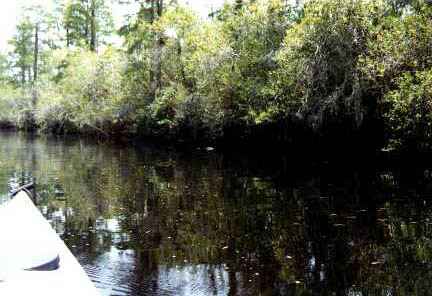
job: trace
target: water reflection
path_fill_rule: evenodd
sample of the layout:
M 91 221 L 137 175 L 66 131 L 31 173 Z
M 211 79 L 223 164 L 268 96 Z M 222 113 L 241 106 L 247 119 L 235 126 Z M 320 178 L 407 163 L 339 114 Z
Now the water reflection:
M 223 156 L 205 152 L 187 155 L 146 147 L 134 148 L 92 144 L 82 140 L 31 138 L 16 134 L 2 134 L 0 138 L 0 189 L 2 201 L 7 199 L 7 192 L 30 180 L 36 180 L 39 207 L 76 255 L 103 295 L 427 295 L 432 287 L 432 206 L 429 198 L 431 191 L 431 170 L 427 168 L 411 170 L 392 168 L 381 168 L 376 165 L 363 164 L 354 169 L 352 165 L 333 166 L 327 163 L 305 165 L 300 161 L 286 159 L 275 166 L 271 163 L 254 166 L 252 162 L 232 161 Z

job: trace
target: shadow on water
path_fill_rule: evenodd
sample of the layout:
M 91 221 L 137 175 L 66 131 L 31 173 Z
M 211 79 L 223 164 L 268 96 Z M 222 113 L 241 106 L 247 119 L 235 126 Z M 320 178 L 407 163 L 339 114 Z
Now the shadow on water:
M 36 180 L 40 208 L 75 254 L 103 295 L 427 295 L 432 287 L 432 165 L 422 159 L 421 165 L 401 166 L 371 159 L 342 162 L 307 162 L 308 156 L 283 157 L 267 160 L 224 155 L 203 151 L 187 154 L 143 146 L 138 148 L 97 145 L 81 140 L 30 138 L 14 133 L 5 133 L 0 136 L 0 178 L 1 200 L 7 200 L 7 191 L 31 180 Z

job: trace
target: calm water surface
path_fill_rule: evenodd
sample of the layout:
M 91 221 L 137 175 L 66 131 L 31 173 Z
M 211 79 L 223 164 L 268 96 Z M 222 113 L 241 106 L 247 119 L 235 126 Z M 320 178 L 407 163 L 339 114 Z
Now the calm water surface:
M 302 162 L 301 157 L 282 158 L 275 163 L 264 161 L 223 156 L 214 152 L 198 151 L 189 155 L 147 147 L 120 147 L 93 144 L 82 140 L 47 139 L 42 137 L 32 138 L 13 133 L 2 133 L 0 137 L 0 200 L 6 200 L 8 191 L 30 180 L 36 180 L 39 207 L 69 246 L 103 295 L 432 295 L 432 170 L 425 166 L 413 169 L 385 168 L 372 161 L 357 167 L 349 164 L 334 166 L 325 161 L 315 165 Z

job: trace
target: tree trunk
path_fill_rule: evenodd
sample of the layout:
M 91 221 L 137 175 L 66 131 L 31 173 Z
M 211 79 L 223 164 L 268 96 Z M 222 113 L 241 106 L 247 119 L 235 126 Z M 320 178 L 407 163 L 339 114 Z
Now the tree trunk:
M 68 24 L 66 27 L 66 47 L 69 48 L 71 44 L 70 34 Z
M 27 80 L 30 85 L 31 85 L 31 84 L 33 80 L 32 67 L 31 65 L 27 65 L 26 67 L 27 73 Z
M 162 86 L 162 80 L 161 82 L 162 76 L 162 55 L 163 45 L 162 36 L 158 36 L 155 55 L 155 82 L 156 90 L 160 90 Z
M 33 70 L 33 84 L 36 84 L 36 82 L 38 78 L 38 67 L 39 49 L 39 24 L 36 24 L 35 28 L 34 43 L 34 51 Z
M 150 88 L 150 92 L 149 94 L 152 101 L 156 100 L 155 99 L 156 94 L 155 75 L 154 67 L 155 55 L 154 49 L 153 48 L 152 56 L 152 60 L 149 69 Z M 150 15 L 150 24 L 153 24 L 155 20 L 155 1 L 157 0 L 151 0 Z
M 164 44 L 163 37 L 162 33 L 158 36 L 157 44 L 156 67 L 156 83 L 157 89 L 161 89 L 162 87 L 162 80 L 161 82 L 162 76 L 162 52 Z M 158 0 L 157 3 L 157 14 L 158 18 L 161 18 L 163 13 L 163 0 Z
M 235 9 L 238 10 L 242 8 L 244 4 L 243 1 L 244 0 L 236 0 L 235 3 Z
M 38 70 L 39 48 L 39 24 L 35 24 L 34 44 L 34 48 L 33 67 L 33 71 L 32 92 L 32 104 L 33 112 L 31 112 L 30 124 L 32 125 L 32 129 L 35 124 L 35 112 L 37 104 L 38 98 L 37 82 L 38 78 Z
M 85 43 L 86 46 L 91 47 L 91 43 L 90 39 L 91 39 L 90 35 L 91 27 L 91 4 L 89 4 L 89 1 L 94 1 L 92 0 L 82 0 L 85 5 L 83 4 L 84 9 L 85 7 L 85 25 L 84 29 Z
M 96 28 L 96 5 L 95 0 L 91 0 L 90 13 L 91 17 L 90 18 L 90 50 L 94 52 L 97 50 L 97 42 L 96 37 L 97 39 L 96 33 L 97 35 Z
M 24 86 L 26 82 L 26 70 L 25 66 L 21 66 L 21 82 L 22 86 Z
M 155 46 L 153 50 L 152 64 L 150 73 L 151 97 L 153 101 L 156 97 L 157 91 L 161 89 L 162 85 L 162 61 L 163 37 L 160 33 L 155 36 Z M 163 13 L 163 0 L 153 0 L 151 3 L 151 23 L 153 23 L 156 19 L 161 17 Z
M 162 17 L 163 11 L 163 0 L 158 0 L 157 3 L 157 13 L 158 17 Z

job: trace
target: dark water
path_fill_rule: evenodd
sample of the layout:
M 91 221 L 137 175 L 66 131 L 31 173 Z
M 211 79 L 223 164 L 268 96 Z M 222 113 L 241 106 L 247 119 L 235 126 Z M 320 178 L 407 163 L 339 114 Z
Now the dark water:
M 373 160 L 334 165 L 328 162 L 311 163 L 304 161 L 308 156 L 292 156 L 271 161 L 223 156 L 213 152 L 202 151 L 187 155 L 143 146 L 138 148 L 91 144 L 82 140 L 58 140 L 0 133 L 0 189 L 5 200 L 9 189 L 34 179 L 37 183 L 38 201 L 40 208 L 72 250 L 103 295 L 432 295 L 432 171 L 426 163 L 402 169 L 396 165 L 384 166 Z

